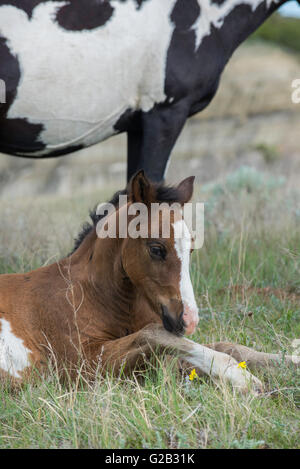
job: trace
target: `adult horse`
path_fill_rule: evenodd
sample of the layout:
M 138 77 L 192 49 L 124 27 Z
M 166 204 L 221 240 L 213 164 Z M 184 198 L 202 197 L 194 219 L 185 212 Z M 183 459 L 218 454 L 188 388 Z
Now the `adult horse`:
M 49 357 L 54 357 L 59 370 L 66 369 L 73 378 L 79 368 L 93 373 L 97 370 L 104 373 L 110 369 L 117 373 L 128 373 L 145 366 L 146 358 L 156 353 L 166 352 L 183 359 L 188 366 L 196 367 L 197 371 L 227 381 L 243 392 L 262 390 L 262 383 L 246 370 L 240 368 L 237 361 L 247 361 L 248 366 L 276 364 L 279 360 L 292 361 L 291 357 L 257 352 L 241 345 L 221 343 L 204 346 L 183 337 L 184 333 L 193 333 L 198 323 L 198 311 L 189 272 L 191 244 L 192 239 L 182 214 L 182 206 L 192 197 L 194 177 L 188 178 L 173 188 L 151 184 L 142 171 L 135 175 L 127 189 L 128 201 L 119 205 L 118 193 L 112 201 L 117 211 L 101 218 L 93 214 L 93 225 L 86 226 L 70 256 L 56 263 L 25 274 L 0 275 L 0 377 L 19 383 L 32 374 L 33 368 L 43 372 Z M 132 208 L 134 203 L 142 204 L 149 209 L 152 203 L 163 203 L 160 217 L 155 217 L 150 209 L 142 219 Z M 129 228 L 131 223 L 139 226 L 139 232 L 148 233 L 148 236 L 131 237 Z M 109 223 L 115 228 L 115 236 L 103 236 Z M 163 237 L 163 222 L 169 225 L 169 237 Z M 125 220 L 127 229 L 124 237 L 120 233 Z
M 128 132 L 128 179 L 139 169 L 144 168 L 148 176 L 154 181 L 162 180 L 171 151 L 188 117 L 204 109 L 215 95 L 223 69 L 235 49 L 285 1 L 280 0 L 63 0 L 0 0 L 0 77 L 6 85 L 6 103 L 0 106 L 0 151 L 11 154 L 38 158 L 63 155 L 101 141 L 119 132 Z

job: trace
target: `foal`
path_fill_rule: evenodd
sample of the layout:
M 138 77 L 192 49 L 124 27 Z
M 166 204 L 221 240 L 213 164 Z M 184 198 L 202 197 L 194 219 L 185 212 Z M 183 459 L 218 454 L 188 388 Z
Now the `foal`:
M 194 177 L 187 178 L 176 187 L 171 188 L 150 184 L 142 170 L 133 177 L 127 188 L 128 203 L 119 206 L 117 195 L 112 202 L 116 208 L 115 214 L 109 214 L 104 217 L 93 215 L 93 225 L 86 227 L 70 256 L 56 263 L 25 274 L 0 275 L 0 376 L 12 380 L 15 384 L 22 383 L 34 369 L 42 371 L 46 366 L 49 355 L 54 355 L 60 368 L 67 367 L 71 372 L 78 368 L 79 358 L 93 370 L 99 369 L 103 371 L 110 369 L 117 373 L 122 369 L 126 374 L 145 364 L 145 357 L 149 357 L 153 352 L 175 355 L 189 366 L 195 367 L 197 371 L 227 381 L 243 392 L 262 390 L 262 383 L 247 371 L 240 368 L 237 361 L 247 361 L 248 366 L 266 365 L 280 359 L 280 355 L 259 353 L 244 346 L 222 343 L 203 346 L 182 336 L 194 332 L 198 322 L 198 311 L 189 274 L 190 253 L 192 238 L 183 218 L 181 207 L 192 198 Z M 143 203 L 148 207 L 155 202 L 165 202 L 159 219 L 154 222 L 150 212 L 144 221 L 139 222 L 140 230 L 158 224 L 159 237 L 129 237 L 128 230 L 123 238 L 120 234 L 121 221 L 137 221 L 137 215 L 130 215 L 130 209 L 133 203 Z M 161 237 L 161 221 L 164 216 L 169 216 L 170 237 L 166 238 Z M 108 224 L 114 221 L 115 237 L 103 236 Z M 170 210 L 173 202 L 179 203 L 177 210 Z

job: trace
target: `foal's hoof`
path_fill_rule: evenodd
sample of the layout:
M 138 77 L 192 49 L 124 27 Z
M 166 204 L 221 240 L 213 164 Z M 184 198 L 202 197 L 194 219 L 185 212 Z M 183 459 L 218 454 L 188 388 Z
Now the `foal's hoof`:
M 248 395 L 250 394 L 256 397 L 261 396 L 264 392 L 264 388 L 262 382 L 257 378 L 249 373 L 247 373 L 251 376 L 247 376 L 245 386 L 243 386 L 240 390 L 244 395 Z
M 226 378 L 231 382 L 234 388 L 245 395 L 253 394 L 251 395 L 257 396 L 261 395 L 264 391 L 263 383 L 256 377 L 244 369 L 239 369 L 235 364 L 228 369 Z
M 251 378 L 250 387 L 250 391 L 253 395 L 257 397 L 263 394 L 264 392 L 264 387 L 262 383 L 259 379 L 252 375 Z

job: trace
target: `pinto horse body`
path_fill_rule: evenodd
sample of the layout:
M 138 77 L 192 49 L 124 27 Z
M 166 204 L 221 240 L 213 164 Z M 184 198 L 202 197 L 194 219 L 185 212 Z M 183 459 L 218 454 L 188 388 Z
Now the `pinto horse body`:
M 191 237 L 182 214 L 182 205 L 190 199 L 193 189 L 193 178 L 185 179 L 176 189 L 152 185 L 140 171 L 133 179 L 128 191 L 129 203 L 118 206 L 116 199 L 114 203 L 117 210 L 116 237 L 99 237 L 97 217 L 81 237 L 73 253 L 68 257 L 56 263 L 25 274 L 0 275 L 0 378 L 18 384 L 29 378 L 35 369 L 43 373 L 50 358 L 55 358 L 57 369 L 67 370 L 71 378 L 85 364 L 94 374 L 97 369 L 103 373 L 111 369 L 116 374 L 129 372 L 145 367 L 147 357 L 165 352 L 184 360 L 182 366 L 196 368 L 198 373 L 203 373 L 226 380 L 242 391 L 263 389 L 261 382 L 247 371 L 238 367 L 238 361 L 246 360 L 249 366 L 275 364 L 283 358 L 287 363 L 292 361 L 292 357 L 256 352 L 244 346 L 222 343 L 203 346 L 183 337 L 184 333 L 190 334 L 195 331 L 198 321 L 198 311 L 189 272 Z M 159 237 L 119 237 L 119 227 L 121 218 L 137 222 L 130 209 L 133 203 L 144 204 L 148 207 L 153 203 L 165 202 L 161 217 L 168 216 L 171 235 L 167 238 L 161 237 L 162 221 L 154 222 L 150 213 L 143 222 L 139 220 L 140 225 L 152 226 L 157 223 Z M 178 203 L 177 209 L 173 210 L 173 203 Z M 112 214 L 103 220 L 108 223 Z
M 61 0 L 0 0 L 0 77 L 6 85 L 6 103 L 0 105 L 0 151 L 14 155 L 35 157 L 58 156 L 95 144 L 117 133 L 128 132 L 128 179 L 142 167 L 153 181 L 162 181 L 171 151 L 188 117 L 204 109 L 215 95 L 222 71 L 233 52 L 264 20 L 285 1 L 278 0 Z

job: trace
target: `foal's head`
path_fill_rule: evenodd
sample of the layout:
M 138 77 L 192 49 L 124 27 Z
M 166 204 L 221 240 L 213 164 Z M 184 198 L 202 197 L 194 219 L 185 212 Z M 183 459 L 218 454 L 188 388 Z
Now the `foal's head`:
M 194 177 L 187 178 L 176 187 L 169 188 L 149 183 L 142 170 L 132 178 L 127 189 L 128 203 L 118 208 L 116 217 L 117 233 L 122 269 L 132 285 L 138 297 L 149 304 L 151 308 L 161 319 L 165 328 L 169 331 L 178 334 L 193 333 L 198 323 L 198 310 L 195 299 L 189 271 L 192 248 L 192 238 L 189 230 L 183 218 L 183 205 L 191 199 L 193 192 Z M 125 217 L 128 225 L 127 234 L 124 239 L 120 239 L 120 223 Z M 160 211 L 154 211 L 154 204 L 159 205 Z M 103 227 L 107 226 L 104 222 Z

